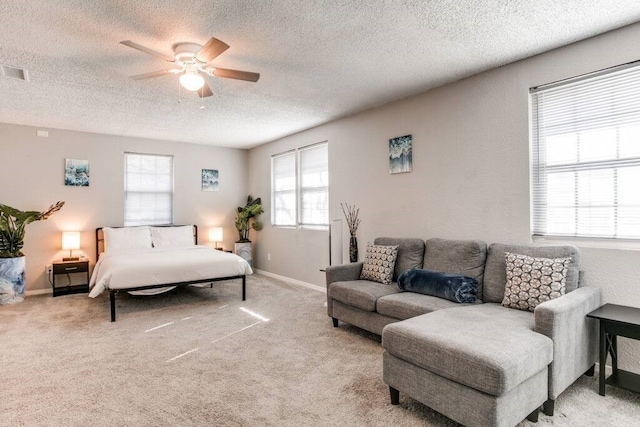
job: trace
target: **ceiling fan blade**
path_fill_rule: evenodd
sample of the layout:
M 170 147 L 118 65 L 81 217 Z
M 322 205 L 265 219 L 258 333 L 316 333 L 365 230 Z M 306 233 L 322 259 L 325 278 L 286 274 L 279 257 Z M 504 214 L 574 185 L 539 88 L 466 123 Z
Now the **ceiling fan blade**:
M 208 83 L 205 82 L 203 88 L 197 91 L 198 95 L 202 98 L 212 96 L 213 94 Z
M 210 62 L 229 48 L 229 45 L 213 37 L 212 36 L 203 47 L 197 52 L 196 57 L 199 61 L 206 63 Z
M 220 68 L 214 68 L 213 74 L 218 77 L 228 78 L 242 80 L 246 81 L 257 82 L 261 74 L 251 72 Z
M 119 42 L 126 46 L 130 47 L 148 54 L 165 60 L 171 62 L 175 62 L 175 59 L 166 55 L 143 46 L 129 40 Z
M 164 70 L 147 73 L 131 76 L 130 77 L 131 79 L 138 80 L 146 79 L 151 78 L 158 77 L 170 74 L 175 74 L 176 69 L 172 69 L 170 70 Z

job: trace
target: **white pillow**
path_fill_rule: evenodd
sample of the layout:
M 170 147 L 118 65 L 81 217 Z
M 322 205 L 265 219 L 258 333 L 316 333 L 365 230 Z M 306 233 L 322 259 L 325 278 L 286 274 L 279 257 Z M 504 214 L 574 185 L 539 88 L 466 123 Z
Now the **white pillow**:
M 168 227 L 150 227 L 151 233 L 151 237 L 154 247 L 177 247 L 194 246 L 193 226 L 189 225 L 190 226 Z
M 122 250 L 139 249 L 148 249 L 152 248 L 151 234 L 148 226 L 143 226 L 139 227 L 133 227 L 115 228 L 107 227 L 103 228 L 104 246 L 105 252 L 110 252 Z

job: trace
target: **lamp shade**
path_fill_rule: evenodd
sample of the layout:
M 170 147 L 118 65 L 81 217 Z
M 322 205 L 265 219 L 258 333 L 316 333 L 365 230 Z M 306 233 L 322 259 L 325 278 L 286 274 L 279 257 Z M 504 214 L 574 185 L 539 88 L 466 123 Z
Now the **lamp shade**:
M 63 231 L 62 234 L 62 250 L 69 250 L 80 249 L 80 231 Z
M 196 73 L 188 72 L 187 72 L 179 77 L 180 84 L 186 89 L 190 91 L 198 91 L 203 87 L 205 82 L 203 77 Z
M 209 230 L 209 241 L 212 242 L 221 242 L 223 239 L 223 228 L 221 227 L 211 227 Z

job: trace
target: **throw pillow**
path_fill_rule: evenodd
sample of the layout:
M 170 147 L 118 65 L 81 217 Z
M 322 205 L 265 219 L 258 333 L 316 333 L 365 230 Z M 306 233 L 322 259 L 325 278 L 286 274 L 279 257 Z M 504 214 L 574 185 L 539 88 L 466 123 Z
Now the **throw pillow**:
M 365 280 L 370 280 L 386 284 L 391 283 L 398 251 L 398 245 L 389 246 L 375 245 L 368 243 L 360 279 Z
M 558 258 L 554 259 L 533 257 L 526 255 L 505 252 L 507 281 L 502 305 L 506 307 L 523 310 L 534 311 L 536 306 L 546 301 L 557 298 L 565 294 L 567 272 L 572 258 Z
M 398 279 L 398 285 L 401 290 L 424 294 L 436 297 L 447 299 L 454 302 L 463 303 L 474 303 L 476 300 L 478 284 L 476 279 L 458 274 L 452 274 L 433 271 L 422 269 L 410 269 L 401 274 Z

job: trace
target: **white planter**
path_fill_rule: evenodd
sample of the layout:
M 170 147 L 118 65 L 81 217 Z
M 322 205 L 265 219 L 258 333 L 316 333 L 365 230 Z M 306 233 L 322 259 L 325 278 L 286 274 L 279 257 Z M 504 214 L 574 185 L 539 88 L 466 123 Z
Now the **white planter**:
M 241 243 L 235 243 L 235 253 L 242 258 L 246 260 L 251 267 L 252 267 L 252 243 L 250 242 L 243 242 Z
M 17 303 L 23 301 L 25 290 L 25 256 L 21 257 L 15 258 L 0 258 L 0 305 L 3 305 Z

